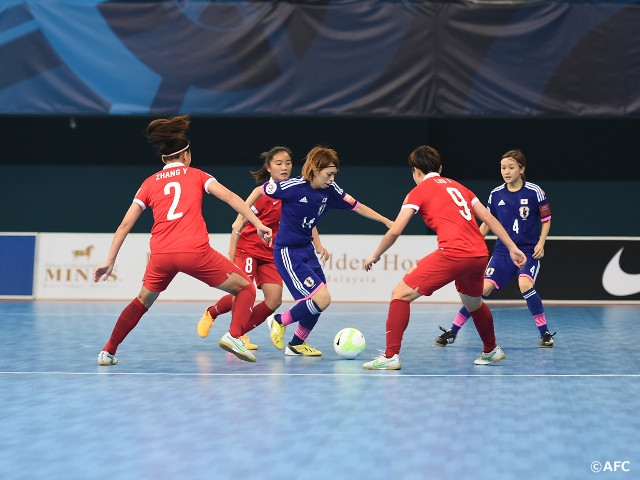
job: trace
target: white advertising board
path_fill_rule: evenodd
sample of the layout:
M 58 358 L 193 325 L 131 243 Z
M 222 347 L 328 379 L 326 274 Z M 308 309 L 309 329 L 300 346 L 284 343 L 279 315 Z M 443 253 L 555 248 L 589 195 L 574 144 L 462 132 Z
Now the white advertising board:
M 93 283 L 93 270 L 107 257 L 113 234 L 66 234 L 40 233 L 38 237 L 34 298 L 39 299 L 89 300 L 128 300 L 136 296 L 139 291 L 149 252 L 149 234 L 130 234 L 121 249 L 112 275 L 105 281 Z M 436 249 L 436 236 L 412 236 L 400 237 L 396 243 L 369 272 L 364 271 L 363 264 L 367 256 L 374 251 L 382 237 L 365 235 L 322 235 L 322 243 L 332 256 L 322 264 L 333 301 L 356 301 L 389 302 L 392 288 L 402 279 L 405 272 L 415 264 L 419 258 Z M 160 296 L 160 300 L 212 301 L 222 297 L 224 293 L 186 275 L 180 273 L 165 292 Z M 422 297 L 417 302 L 460 302 L 452 283 L 428 298 Z M 228 251 L 229 234 L 212 234 L 210 240 L 212 247 L 224 254 Z M 293 298 L 285 289 L 284 300 L 289 302 Z M 258 290 L 258 299 L 262 297 Z

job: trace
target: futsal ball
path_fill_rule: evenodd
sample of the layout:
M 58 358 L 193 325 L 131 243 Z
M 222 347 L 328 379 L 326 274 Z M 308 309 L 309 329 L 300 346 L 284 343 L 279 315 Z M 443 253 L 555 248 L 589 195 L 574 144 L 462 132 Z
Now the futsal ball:
M 365 349 L 366 345 L 365 339 L 363 335 L 358 329 L 348 327 L 350 328 L 345 328 L 339 331 L 334 338 L 334 349 L 339 356 L 344 359 L 354 359 Z

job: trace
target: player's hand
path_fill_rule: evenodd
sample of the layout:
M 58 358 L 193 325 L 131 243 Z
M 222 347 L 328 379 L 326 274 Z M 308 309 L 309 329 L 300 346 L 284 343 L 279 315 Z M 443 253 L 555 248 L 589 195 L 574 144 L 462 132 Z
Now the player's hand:
M 515 265 L 519 268 L 523 268 L 526 263 L 526 257 L 524 253 L 523 252 L 516 248 L 515 250 L 511 251 L 510 252 L 510 256 Z
M 261 239 L 270 246 L 272 245 L 272 232 L 271 228 L 264 226 L 256 230 Z
M 533 258 L 535 259 L 539 259 L 544 257 L 544 247 L 543 245 L 537 244 L 534 248 Z
M 328 250 L 321 245 L 317 247 L 316 247 L 315 251 L 317 255 L 318 255 L 320 259 L 325 261 L 329 259 L 329 254 Z
M 364 267 L 366 271 L 370 271 L 373 265 L 373 264 L 377 263 L 380 259 L 380 257 L 377 257 L 372 255 L 366 259 L 364 263 Z
M 105 263 L 95 268 L 94 273 L 94 282 L 97 282 L 101 280 L 104 281 L 109 277 L 113 269 L 113 264 L 109 263 Z

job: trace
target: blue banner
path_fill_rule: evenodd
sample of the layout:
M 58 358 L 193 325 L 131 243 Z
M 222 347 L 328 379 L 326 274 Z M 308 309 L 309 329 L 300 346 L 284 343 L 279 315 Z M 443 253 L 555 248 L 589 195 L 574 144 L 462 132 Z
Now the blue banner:
M 10 235 L 0 234 L 0 297 L 7 296 L 7 297 L 24 296 L 29 297 L 33 296 L 33 289 L 35 257 L 35 235 Z
M 199 115 L 376 115 L 415 116 L 498 115 L 538 116 L 551 115 L 587 116 L 640 114 L 640 3 L 636 1 L 541 1 L 497 2 L 393 0 L 293 2 L 184 0 L 180 1 L 113 1 L 61 0 L 19 1 L 5 0 L 0 4 L 0 114 L 67 114 L 166 115 L 184 113 Z

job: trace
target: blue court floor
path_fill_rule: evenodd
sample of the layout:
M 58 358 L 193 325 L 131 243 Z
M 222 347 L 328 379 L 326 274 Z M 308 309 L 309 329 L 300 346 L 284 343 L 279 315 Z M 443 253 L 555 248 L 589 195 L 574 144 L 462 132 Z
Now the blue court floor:
M 250 335 L 259 346 L 256 363 L 245 363 L 220 349 L 216 343 L 228 328 L 229 316 L 218 318 L 208 339 L 198 337 L 195 327 L 206 304 L 157 302 L 118 349 L 119 366 L 97 367 L 97 356 L 126 302 L 38 302 L 4 301 L 0 303 L 0 480 L 73 479 L 151 480 L 168 479 L 394 479 L 557 479 L 640 478 L 640 306 L 546 306 L 550 331 L 557 331 L 555 349 L 538 349 L 539 336 L 526 307 L 489 304 L 494 312 L 498 341 L 508 358 L 493 366 L 473 366 L 482 346 L 471 321 L 461 332 L 455 344 L 444 348 L 433 345 L 440 324 L 448 329 L 457 309 L 456 305 L 415 304 L 401 353 L 402 371 L 362 371 L 362 363 L 376 356 L 384 344 L 386 304 L 333 304 L 322 316 L 308 343 L 324 351 L 322 358 L 286 357 L 271 345 L 265 324 Z M 367 340 L 367 350 L 355 361 L 340 360 L 331 347 L 334 334 L 346 325 L 361 329 Z

